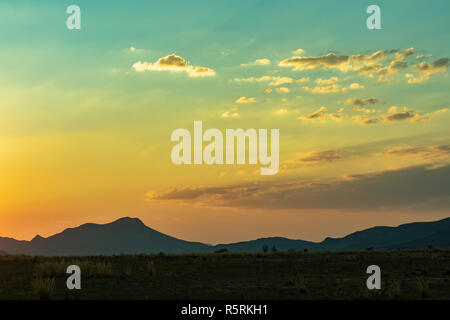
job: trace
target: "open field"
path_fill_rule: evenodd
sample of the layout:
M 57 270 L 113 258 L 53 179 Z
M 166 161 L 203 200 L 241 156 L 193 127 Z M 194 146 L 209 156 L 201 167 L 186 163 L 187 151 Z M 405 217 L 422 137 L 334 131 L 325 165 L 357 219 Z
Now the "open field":
M 289 252 L 242 254 L 229 253 L 217 254 L 171 255 L 134 255 L 67 257 L 61 258 L 18 256 L 0 256 L 0 299 L 450 299 L 450 250 L 426 249 L 428 250 L 403 251 L 313 252 Z M 381 267 L 382 289 L 375 292 L 366 289 L 366 267 L 373 264 Z M 82 271 L 81 290 L 67 290 L 65 269 L 72 264 L 78 264 Z

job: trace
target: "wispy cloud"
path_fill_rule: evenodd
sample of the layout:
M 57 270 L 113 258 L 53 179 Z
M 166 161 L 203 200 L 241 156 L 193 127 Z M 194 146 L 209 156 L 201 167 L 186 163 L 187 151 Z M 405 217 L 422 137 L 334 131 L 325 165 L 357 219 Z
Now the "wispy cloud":
M 271 61 L 272 60 L 265 58 L 261 58 L 263 59 L 257 59 L 254 61 L 247 63 L 242 64 L 240 65 L 246 67 L 251 66 L 259 66 L 270 65 Z
M 232 81 L 239 82 L 266 82 L 271 86 L 279 86 L 281 85 L 295 83 L 308 82 L 310 79 L 307 77 L 302 78 L 298 79 L 294 79 L 290 77 L 276 76 L 262 76 L 260 77 L 238 78 L 234 78 L 234 80 Z
M 297 119 L 307 121 L 313 121 L 322 120 L 326 119 L 328 115 L 326 107 L 323 106 L 311 114 L 298 116 Z
M 296 160 L 296 162 L 304 164 L 316 164 L 324 162 L 333 162 L 342 159 L 341 153 L 337 150 L 324 150 L 322 151 L 314 151 L 305 153 L 300 155 Z
M 252 184 L 204 188 L 203 187 L 175 189 L 162 193 L 149 192 L 146 198 L 150 201 L 178 201 L 206 206 L 243 207 L 249 208 L 282 209 L 338 209 L 349 210 L 399 208 L 407 208 L 411 210 L 422 210 L 447 209 L 450 205 L 450 166 L 431 168 L 427 166 L 416 166 L 399 169 L 356 175 L 349 175 L 342 179 L 334 182 L 294 181 L 277 184 L 256 183 Z M 440 186 L 434 189 L 430 193 L 430 186 Z M 330 153 L 332 159 L 334 154 Z

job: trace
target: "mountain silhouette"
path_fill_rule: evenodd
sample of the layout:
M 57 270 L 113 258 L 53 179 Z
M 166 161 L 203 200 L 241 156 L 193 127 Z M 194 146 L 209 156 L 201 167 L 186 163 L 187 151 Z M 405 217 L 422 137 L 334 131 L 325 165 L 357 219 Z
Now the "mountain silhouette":
M 16 243 L 11 239 L 0 238 L 0 250 L 10 253 L 19 254 L 56 256 L 73 255 L 108 255 L 124 253 L 132 254 L 141 253 L 157 253 L 162 251 L 168 253 L 199 252 L 203 252 L 208 250 L 208 246 L 202 243 L 190 242 L 181 240 L 165 235 L 146 226 L 138 218 L 122 218 L 110 223 L 101 225 L 97 224 L 88 223 L 75 228 L 69 228 L 58 234 L 45 238 L 37 236 L 28 242 L 22 241 Z
M 301 240 L 295 240 L 279 237 L 263 238 L 255 240 L 227 244 L 209 245 L 198 242 L 191 242 L 178 239 L 159 232 L 148 227 L 139 219 L 126 217 L 107 224 L 97 224 L 87 223 L 75 228 L 70 228 L 47 238 L 38 235 L 30 241 L 20 241 L 10 238 L 0 238 L 0 253 L 53 256 L 82 255 L 101 255 L 124 254 L 153 253 L 207 253 L 226 249 L 232 252 L 261 252 L 263 247 L 267 247 L 270 251 L 274 246 L 278 251 L 295 250 L 326 250 L 330 251 L 345 250 L 362 250 L 369 248 L 382 250 L 405 249 L 417 249 L 431 246 L 441 248 L 450 248 L 450 218 L 432 222 L 418 222 L 401 225 L 397 227 L 387 227 L 379 226 L 356 232 L 341 238 L 327 238 L 321 242 L 313 242 Z

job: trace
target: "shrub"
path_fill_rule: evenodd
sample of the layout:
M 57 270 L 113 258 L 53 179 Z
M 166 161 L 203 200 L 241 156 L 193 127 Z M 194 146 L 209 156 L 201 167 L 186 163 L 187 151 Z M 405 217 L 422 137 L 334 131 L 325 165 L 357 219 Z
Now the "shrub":
M 67 266 L 65 263 L 64 259 L 63 259 L 59 261 L 58 260 L 54 261 L 45 261 L 38 264 L 36 268 L 37 275 L 42 278 L 45 278 L 61 276 L 65 275 Z
M 36 272 L 38 277 L 44 278 L 65 276 L 66 274 L 67 267 L 71 265 L 76 265 L 80 267 L 82 275 L 86 277 L 105 276 L 112 276 L 113 274 L 112 268 L 111 264 L 103 261 L 99 261 L 97 262 L 86 259 L 80 260 L 66 261 L 63 259 L 61 260 L 49 261 L 45 261 L 38 264 L 36 268 Z
M 301 293 L 307 293 L 308 291 L 307 281 L 304 276 L 300 275 L 297 275 L 294 280 L 295 285 L 300 292 Z
M 43 300 L 47 300 L 51 299 L 51 297 L 55 289 L 55 280 L 52 278 L 46 278 L 38 277 L 32 281 L 32 285 L 38 297 L 38 299 Z
M 98 276 L 103 276 L 108 277 L 113 275 L 112 267 L 111 264 L 110 264 L 106 262 L 97 262 L 94 267 L 93 271 L 93 275 Z
M 130 277 L 132 273 L 132 269 L 130 265 L 127 265 L 124 270 L 124 275 L 129 277 L 129 275 Z
M 377 300 L 381 298 L 381 294 L 382 290 L 373 289 L 373 290 L 368 289 L 366 285 L 362 285 L 360 291 L 360 298 L 365 299 L 375 299 Z
M 147 269 L 149 273 L 149 274 L 153 276 L 156 272 L 155 265 L 154 266 L 154 261 L 152 260 L 147 263 Z
M 417 286 L 419 293 L 422 298 L 429 298 L 430 296 L 430 290 L 429 286 L 428 281 L 422 278 L 418 278 L 417 281 Z
M 402 294 L 400 285 L 398 281 L 392 281 L 386 291 L 386 296 L 387 294 L 388 299 L 396 299 L 400 298 Z

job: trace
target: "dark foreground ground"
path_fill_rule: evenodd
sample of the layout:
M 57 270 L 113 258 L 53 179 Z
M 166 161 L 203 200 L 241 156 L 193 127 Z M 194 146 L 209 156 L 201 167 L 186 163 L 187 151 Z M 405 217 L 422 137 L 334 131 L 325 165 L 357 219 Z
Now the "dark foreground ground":
M 295 252 L 248 254 L 162 255 L 132 255 L 52 258 L 16 256 L 0 256 L 0 299 L 220 299 L 450 299 L 450 250 L 426 249 L 428 250 L 382 252 L 372 251 L 350 252 Z M 69 291 L 66 286 L 66 267 L 72 264 L 80 265 L 82 271 L 81 290 Z M 366 268 L 373 264 L 380 266 L 382 277 L 382 290 L 370 291 L 366 288 Z

